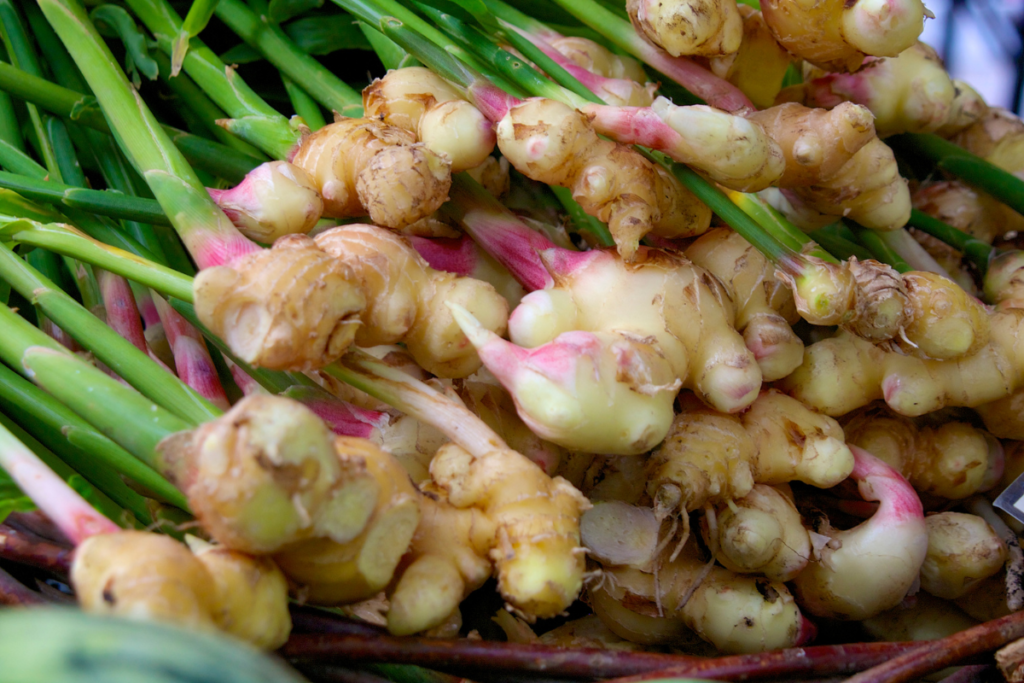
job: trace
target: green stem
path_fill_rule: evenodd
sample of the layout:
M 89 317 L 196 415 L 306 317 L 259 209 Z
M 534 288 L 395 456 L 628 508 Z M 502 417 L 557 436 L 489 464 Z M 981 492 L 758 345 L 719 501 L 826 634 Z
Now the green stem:
M 161 440 L 172 433 L 189 429 L 191 425 L 147 400 L 133 390 L 69 353 L 4 305 L 0 309 L 0 321 L 4 326 L 5 334 L 0 336 L 0 359 L 30 377 L 54 398 L 152 469 L 161 472 L 161 465 L 153 450 Z
M 329 109 L 347 116 L 357 117 L 362 115 L 362 99 L 360 94 L 335 76 L 314 58 L 300 50 L 288 36 L 275 24 L 251 11 L 241 0 L 220 0 L 216 9 L 216 15 L 248 44 L 255 49 L 279 70 L 297 84 L 307 93 Z
M 197 38 L 193 38 L 182 64 L 184 70 L 207 95 L 235 121 L 228 128 L 276 159 L 285 159 L 298 142 L 300 133 L 288 120 L 269 105 Z M 128 0 L 131 10 L 155 36 L 161 48 L 168 54 L 172 51 L 172 40 L 182 32 L 183 23 L 180 17 L 165 0 Z
M 178 97 L 184 105 L 192 111 L 202 123 L 205 129 L 216 139 L 223 144 L 251 157 L 263 160 L 268 159 L 260 150 L 217 125 L 216 121 L 226 118 L 225 113 L 186 75 L 179 73 L 172 77 L 171 72 L 172 67 L 171 60 L 163 52 L 155 52 L 154 58 L 158 66 L 160 78 Z
M 569 215 L 571 221 L 579 229 L 593 235 L 598 241 L 600 245 L 608 247 L 614 246 L 614 240 L 606 225 L 594 217 L 587 214 L 579 204 L 572 198 L 572 190 L 559 186 L 551 186 L 551 190 Z
M 326 121 L 316 101 L 300 86 L 282 73 L 282 80 L 290 101 L 295 112 L 304 121 L 311 131 L 318 130 L 326 125 Z
M 44 178 L 49 175 L 47 169 L 41 166 L 33 159 L 14 145 L 4 140 L 0 140 L 0 166 L 18 174 L 38 179 Z
M 917 209 L 912 209 L 908 225 L 918 229 L 936 238 L 958 250 L 978 268 L 982 276 L 986 273 L 990 261 L 996 250 L 990 245 Z
M 158 203 L 153 200 L 127 196 L 119 192 L 86 189 L 54 182 L 46 182 L 22 175 L 0 171 L 0 187 L 15 191 L 28 198 L 112 217 L 168 226 L 171 224 Z
M 919 156 L 931 161 L 941 169 L 986 192 L 1016 211 L 1024 215 L 1024 181 L 962 148 L 934 134 L 913 134 L 908 133 L 887 138 L 886 142 L 899 152 L 907 156 Z
M 144 395 L 193 425 L 197 425 L 221 415 L 219 410 L 174 376 L 162 370 L 153 360 L 90 313 L 61 290 L 15 255 L 6 245 L 0 245 L 0 276 L 23 296 L 41 307 L 51 319 L 127 382 Z
M 213 15 L 219 0 L 193 0 L 182 26 L 179 36 L 175 40 L 172 52 L 173 58 L 172 75 L 177 75 L 189 46 L 189 40 L 199 34 L 206 26 Z
M 13 241 L 38 247 L 75 258 L 144 285 L 165 295 L 191 302 L 193 294 L 192 278 L 138 255 L 107 245 L 84 234 L 69 226 L 53 223 L 46 224 L 28 220 L 19 220 L 0 226 L 0 235 Z
M 572 90 L 565 89 L 548 79 L 528 63 L 499 47 L 487 36 L 475 28 L 467 25 L 456 17 L 417 1 L 416 6 L 447 34 L 467 47 L 480 61 L 496 70 L 509 81 L 528 93 L 536 96 L 559 100 L 578 108 L 587 102 L 602 102 L 576 81 L 580 90 L 585 93 L 582 97 Z
M 209 196 L 196 174 L 160 128 L 155 118 L 132 87 L 81 7 L 75 0 L 40 0 L 40 7 L 67 47 L 98 98 L 123 149 L 142 174 L 200 267 L 222 263 L 225 253 L 235 256 L 259 249 L 238 232 Z
M 902 274 L 913 270 L 907 262 L 880 237 L 879 231 L 871 230 L 854 223 L 847 224 L 854 233 L 860 243 L 870 251 L 874 259 L 891 266 L 898 272 Z
M 18 11 L 10 0 L 0 0 L 0 35 L 13 65 L 34 76 L 42 77 L 41 68 L 29 39 Z M 39 143 L 39 150 L 45 166 L 53 177 L 59 181 L 62 180 L 53 149 L 46 131 L 46 122 L 42 114 L 34 104 L 28 103 L 26 105 L 31 123 Z
M 410 55 L 396 43 L 365 23 L 361 21 L 357 24 L 386 70 L 390 70 L 414 66 L 420 66 L 420 62 Z
M 854 257 L 861 261 L 874 258 L 873 254 L 861 245 L 852 241 L 832 230 L 833 226 L 826 226 L 810 233 L 809 237 L 822 246 L 830 253 L 840 259 L 845 260 Z

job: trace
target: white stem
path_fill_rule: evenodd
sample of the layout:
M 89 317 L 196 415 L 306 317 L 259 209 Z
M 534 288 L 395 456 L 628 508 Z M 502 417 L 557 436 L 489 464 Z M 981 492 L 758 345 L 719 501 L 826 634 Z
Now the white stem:
M 915 270 L 930 272 L 943 276 L 952 280 L 954 278 L 903 228 L 891 231 L 876 231 L 881 240 L 907 262 Z

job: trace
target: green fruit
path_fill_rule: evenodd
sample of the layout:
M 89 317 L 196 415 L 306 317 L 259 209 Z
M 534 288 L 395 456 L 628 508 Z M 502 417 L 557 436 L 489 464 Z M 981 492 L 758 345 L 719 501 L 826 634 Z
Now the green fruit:
M 240 641 L 213 632 L 194 632 L 163 624 L 89 615 L 71 608 L 8 608 L 0 610 L 0 683 L 301 683 L 305 680 L 281 663 Z

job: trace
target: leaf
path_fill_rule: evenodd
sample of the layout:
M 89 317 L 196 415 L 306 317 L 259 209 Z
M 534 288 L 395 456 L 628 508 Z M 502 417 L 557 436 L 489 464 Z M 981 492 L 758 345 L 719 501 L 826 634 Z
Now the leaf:
M 105 4 L 96 8 L 91 12 L 90 17 L 103 35 L 118 36 L 126 48 L 128 55 L 128 71 L 135 70 L 145 76 L 150 80 L 155 80 L 159 74 L 157 62 L 149 55 L 149 44 L 144 34 L 140 31 L 132 18 L 124 8 L 115 5 Z
M 270 0 L 268 11 L 268 18 L 275 23 L 282 23 L 309 10 L 318 8 L 323 6 L 325 0 Z
M 172 47 L 171 76 L 175 76 L 179 73 L 189 46 L 190 39 L 197 36 L 208 24 L 218 4 L 218 0 L 194 0 L 182 25 L 182 29 L 176 38 Z

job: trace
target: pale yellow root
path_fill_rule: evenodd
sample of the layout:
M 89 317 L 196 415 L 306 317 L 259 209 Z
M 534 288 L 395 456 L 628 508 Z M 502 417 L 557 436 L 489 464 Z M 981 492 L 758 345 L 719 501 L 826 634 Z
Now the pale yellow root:
M 473 347 L 454 321 L 446 302 L 457 303 L 471 311 L 486 328 L 499 334 L 504 334 L 508 312 L 507 303 L 489 283 L 432 269 L 404 238 L 390 231 L 370 225 L 352 224 L 327 230 L 315 238 L 318 246 L 350 269 L 367 302 L 361 317 L 363 324 L 355 334 L 355 344 L 365 347 L 403 342 L 416 361 L 429 372 L 444 377 L 465 377 L 480 368 L 480 362 Z
M 807 98 L 804 103 L 814 107 L 832 107 L 837 99 L 854 102 L 865 106 L 874 114 L 877 133 L 882 138 L 904 132 L 919 133 L 935 132 L 948 124 L 953 128 L 967 124 L 961 101 L 958 108 L 954 107 L 957 90 L 934 49 L 923 43 L 917 43 L 896 56 L 869 62 L 856 75 L 831 81 L 824 72 L 812 69 L 805 74 Z M 827 77 L 819 81 L 813 80 L 823 76 Z
M 983 304 L 950 279 L 930 272 L 914 271 L 903 274 L 902 280 L 907 290 L 906 320 L 901 335 L 894 340 L 903 353 L 917 357 L 945 360 L 964 357 L 978 352 L 990 340 L 990 315 Z
M 676 160 L 698 168 L 715 181 L 727 187 L 745 192 L 759 191 L 778 181 L 784 172 L 786 163 L 780 146 L 756 123 L 742 116 L 734 115 L 703 105 L 677 106 L 665 97 L 658 97 L 650 109 L 680 136 L 673 145 L 664 147 L 663 151 Z M 595 120 L 595 124 L 601 131 L 601 116 Z
M 856 71 L 867 55 L 894 56 L 913 45 L 923 29 L 925 9 L 920 0 L 910 0 L 894 2 L 864 2 L 850 3 L 840 0 L 766 0 L 761 5 L 761 10 L 776 39 L 796 57 L 832 71 Z
M 717 531 L 715 539 L 709 539 L 712 548 L 717 546 L 716 558 L 726 568 L 739 573 L 760 573 L 770 580 L 783 582 L 791 580 L 809 563 L 812 553 L 810 538 L 793 501 L 791 492 L 778 490 L 770 486 L 757 484 L 747 495 L 718 507 L 715 528 L 703 528 L 706 538 Z
M 574 198 L 586 212 L 607 223 L 622 256 L 631 261 L 642 236 L 650 232 L 668 237 L 692 236 L 703 233 L 710 225 L 710 210 L 667 173 L 658 172 L 653 164 L 630 147 L 601 139 L 580 112 L 553 100 L 531 98 L 513 107 L 497 125 L 498 145 L 502 153 L 516 169 L 531 179 L 572 189 Z
M 353 341 L 359 324 L 358 316 L 366 303 L 349 268 L 320 250 L 310 237 L 291 235 L 278 240 L 273 248 L 238 258 L 227 265 L 203 269 L 195 278 L 194 291 L 196 313 L 202 323 L 227 343 L 238 357 L 255 366 L 278 370 L 314 370 L 338 359 Z
M 349 539 L 338 541 L 327 538 L 318 538 L 299 542 L 276 554 L 275 559 L 286 576 L 310 602 L 321 604 L 341 604 L 357 602 L 374 596 L 390 582 L 401 558 L 408 549 L 420 520 L 422 496 L 412 484 L 404 469 L 393 457 L 366 440 L 339 436 L 334 443 L 340 461 L 354 467 L 361 466 L 375 481 L 376 491 L 371 514 L 365 524 Z
M 429 464 L 437 450 L 448 441 L 447 437 L 433 426 L 427 425 L 407 415 L 403 415 L 391 420 L 388 426 L 383 430 L 381 446 L 398 460 L 415 484 L 419 486 L 429 480 Z
M 652 570 L 662 548 L 660 538 L 663 522 L 651 507 L 643 507 L 618 501 L 598 502 L 583 514 L 580 527 L 583 546 L 587 549 L 589 557 L 606 565 L 627 566 L 648 571 Z
M 210 572 L 185 546 L 169 537 L 140 531 L 125 531 L 118 533 L 92 536 L 77 546 L 71 572 L 71 581 L 80 605 L 87 611 L 138 619 L 167 621 L 195 630 L 212 630 L 216 628 L 214 613 L 220 608 L 218 591 Z
M 424 67 L 408 67 L 389 71 L 383 78 L 374 80 L 362 93 L 365 116 L 380 120 L 389 125 L 399 127 L 416 135 L 416 139 L 432 151 L 449 159 L 453 173 L 480 166 L 493 150 L 495 139 L 490 122 L 443 79 Z
M 647 77 L 641 63 L 630 57 L 614 53 L 598 43 L 586 38 L 573 36 L 567 36 L 550 41 L 551 45 L 571 61 L 581 67 L 599 75 L 609 78 L 628 79 L 639 82 L 645 81 Z
M 1006 544 L 981 517 L 958 512 L 943 512 L 926 517 L 928 532 L 928 552 L 921 570 L 921 588 L 937 597 L 948 599 L 956 599 L 968 594 L 982 581 L 1000 572 L 1006 562 L 1008 551 Z
M 898 606 L 861 622 L 869 635 L 876 639 L 894 642 L 933 640 L 952 635 L 976 626 L 978 622 L 970 617 L 954 604 L 937 598 L 925 593 L 918 593 L 911 604 Z
M 896 162 L 891 149 L 877 138 L 869 141 L 832 177 L 821 183 L 811 186 L 794 187 L 790 190 L 807 206 L 823 214 L 847 217 L 870 229 L 881 230 L 892 230 L 904 226 L 909 219 L 911 208 L 910 196 L 907 183 L 899 174 Z
M 743 24 L 735 0 L 627 0 L 626 9 L 638 34 L 654 45 L 661 48 L 673 56 L 699 56 L 710 57 L 735 53 L 739 49 L 743 35 Z
M 311 175 L 324 200 L 324 215 L 337 218 L 369 215 L 374 223 L 397 229 L 430 215 L 446 200 L 451 181 L 451 162 L 416 141 L 415 135 L 405 130 L 375 120 L 340 117 L 337 121 L 303 138 L 291 161 Z
M 1007 584 L 1005 570 L 978 583 L 973 591 L 962 597 L 954 600 L 955 604 L 973 619 L 984 622 L 1003 617 L 1011 613 L 1007 604 Z
M 754 354 L 765 381 L 773 381 L 786 376 L 802 362 L 803 344 L 789 326 L 799 320 L 791 289 L 775 278 L 774 268 L 753 246 L 737 233 L 728 229 L 716 228 L 703 235 L 686 249 L 685 255 L 697 265 L 707 270 L 729 288 L 731 297 L 736 308 L 736 330 L 743 335 L 746 345 Z
M 991 197 L 957 180 L 936 182 L 922 185 L 912 196 L 914 207 L 936 218 L 985 242 L 990 243 L 1007 232 L 1024 230 L 1024 217 Z
M 721 503 L 747 495 L 755 483 L 783 484 L 796 480 L 822 488 L 832 487 L 847 477 L 853 469 L 853 457 L 843 440 L 843 432 L 835 420 L 812 411 L 795 400 L 774 389 L 763 393 L 739 419 L 713 412 L 690 398 L 682 398 L 682 412 L 677 416 L 669 435 L 648 461 L 648 492 L 658 509 L 667 513 L 680 509 L 690 511 L 698 509 L 708 502 Z
M 375 502 L 375 486 L 364 470 L 337 461 L 333 435 L 316 415 L 298 402 L 274 396 L 257 394 L 244 398 L 222 417 L 204 424 L 187 436 L 174 435 L 164 450 L 165 459 L 179 457 L 184 460 L 179 485 L 188 494 L 191 507 L 209 533 L 228 548 L 254 553 L 267 553 L 316 534 L 343 540 L 362 529 Z M 179 443 L 183 448 L 180 456 L 173 450 Z
M 785 188 L 819 184 L 831 180 L 866 145 L 876 137 L 871 114 L 865 107 L 845 102 L 830 110 L 812 108 L 795 103 L 786 103 L 750 114 L 748 118 L 759 125 L 781 147 L 785 160 L 785 172 L 775 185 Z
M 189 535 L 186 540 L 198 560 L 208 569 L 220 597 L 219 606 L 213 615 L 221 629 L 266 650 L 274 650 L 284 644 L 292 630 L 288 602 L 288 585 L 285 576 L 270 558 L 251 556 L 216 545 L 212 545 Z
M 242 184 L 228 191 L 217 191 L 216 202 L 242 233 L 251 239 L 264 244 L 271 244 L 279 238 L 289 234 L 308 234 L 322 217 L 323 201 L 316 186 L 308 173 L 293 164 L 280 160 L 263 163 L 247 175 Z
M 1006 397 L 1024 385 L 1024 340 L 1018 331 L 1024 318 L 1024 310 L 996 310 L 991 319 L 991 341 L 974 355 L 950 361 L 924 360 L 882 350 L 849 334 L 842 334 L 806 347 L 803 364 L 780 384 L 782 388 L 806 404 L 829 415 L 840 416 L 878 399 L 884 399 L 891 408 L 902 415 L 917 416 L 948 406 L 974 407 Z
M 624 567 L 606 567 L 602 569 L 605 579 L 598 587 L 589 589 L 597 614 L 613 632 L 629 640 L 639 635 L 648 643 L 672 644 L 681 636 L 684 641 L 687 627 L 724 654 L 760 652 L 794 645 L 799 635 L 802 617 L 794 599 L 783 583 L 738 574 L 715 566 L 705 575 L 707 562 L 699 559 L 693 549 L 685 549 L 679 558 L 662 566 L 656 574 Z M 619 626 L 616 612 L 625 617 L 626 630 Z
M 515 404 L 511 396 L 498 383 L 465 380 L 458 389 L 459 395 L 468 408 L 497 433 L 511 449 L 523 455 L 536 464 L 548 475 L 553 475 L 558 472 L 560 464 L 567 455 L 564 449 L 557 445 L 542 439 L 531 430 L 517 414 Z
M 642 650 L 638 645 L 622 638 L 613 633 L 596 615 L 590 615 L 569 621 L 541 635 L 536 641 L 542 644 L 559 647 L 576 648 L 600 648 L 604 649 L 637 651 Z
M 656 250 L 645 249 L 638 252 L 637 263 L 630 265 L 607 254 L 596 256 L 585 267 L 558 281 L 556 287 L 570 292 L 577 311 L 574 329 L 593 331 L 602 330 L 620 330 L 641 338 L 652 337 L 684 387 L 692 389 L 711 405 L 725 412 L 740 411 L 752 402 L 761 383 L 761 374 L 755 358 L 734 328 L 735 313 L 728 293 L 716 278 L 679 256 Z M 516 339 L 517 331 L 510 322 L 511 338 Z
M 881 406 L 871 406 L 846 416 L 842 421 L 847 442 L 865 449 L 900 472 L 919 492 L 947 499 L 964 499 L 978 492 L 986 483 L 991 469 L 989 439 L 983 432 L 963 422 L 949 422 L 937 427 L 918 426 L 911 420 Z
M 760 109 L 771 107 L 782 86 L 784 76 L 792 60 L 791 56 L 773 37 L 761 13 L 747 5 L 736 5 L 743 20 L 743 37 L 738 51 L 733 54 L 710 58 L 710 64 L 712 72 L 736 86 Z
M 581 590 L 585 563 L 580 543 L 579 518 L 589 503 L 573 486 L 559 477 L 552 479 L 520 454 L 510 450 L 495 450 L 476 458 L 452 443 L 441 448 L 431 465 L 431 475 L 437 487 L 445 492 L 452 505 L 459 508 L 476 507 L 493 525 L 495 530 L 490 557 L 497 571 L 499 591 L 509 605 L 528 621 L 560 615 L 575 600 Z
M 487 556 L 495 537 L 495 524 L 477 508 L 455 508 L 441 496 L 435 501 L 433 497 L 439 494 L 429 491 L 421 502 L 422 517 L 409 551 L 408 563 L 389 595 L 390 607 L 387 617 L 388 630 L 395 635 L 407 635 L 424 631 L 441 624 L 468 594 L 482 585 L 491 575 L 493 566 Z

